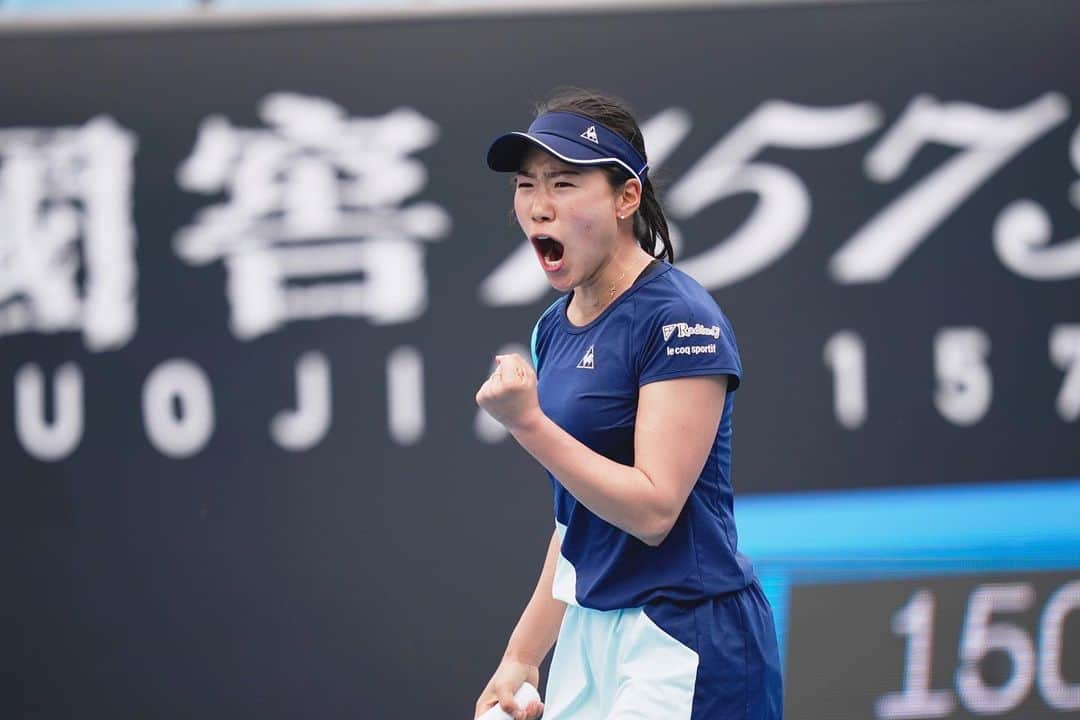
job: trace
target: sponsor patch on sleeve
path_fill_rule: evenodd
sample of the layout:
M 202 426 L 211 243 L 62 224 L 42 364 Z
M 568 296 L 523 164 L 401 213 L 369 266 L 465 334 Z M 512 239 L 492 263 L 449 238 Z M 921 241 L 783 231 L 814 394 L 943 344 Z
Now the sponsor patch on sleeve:
M 720 327 L 717 325 L 709 326 L 705 326 L 699 323 L 692 325 L 684 322 L 662 325 L 662 334 L 665 342 L 669 341 L 673 335 L 679 338 L 685 338 L 695 336 L 709 336 L 715 339 L 719 339 L 720 335 Z M 713 346 L 713 352 L 715 352 L 715 346 Z M 674 354 L 669 352 L 669 355 Z

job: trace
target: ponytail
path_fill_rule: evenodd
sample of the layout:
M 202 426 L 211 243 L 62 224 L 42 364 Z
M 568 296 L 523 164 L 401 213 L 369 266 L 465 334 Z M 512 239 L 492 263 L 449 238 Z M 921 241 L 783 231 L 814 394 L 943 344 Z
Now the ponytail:
M 671 242 L 668 224 L 662 208 L 656 195 L 651 179 L 647 178 L 643 186 L 641 202 L 634 219 L 634 233 L 640 246 L 651 256 L 664 259 L 670 263 L 674 262 L 674 250 Z

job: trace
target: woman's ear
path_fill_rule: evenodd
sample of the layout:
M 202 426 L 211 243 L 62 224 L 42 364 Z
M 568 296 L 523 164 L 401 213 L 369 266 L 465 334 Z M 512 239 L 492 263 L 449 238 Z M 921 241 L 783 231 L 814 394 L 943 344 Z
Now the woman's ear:
M 623 218 L 632 216 L 638 209 L 641 203 L 642 197 L 642 186 L 640 181 L 635 178 L 629 178 L 617 192 L 616 199 L 616 213 L 618 217 Z

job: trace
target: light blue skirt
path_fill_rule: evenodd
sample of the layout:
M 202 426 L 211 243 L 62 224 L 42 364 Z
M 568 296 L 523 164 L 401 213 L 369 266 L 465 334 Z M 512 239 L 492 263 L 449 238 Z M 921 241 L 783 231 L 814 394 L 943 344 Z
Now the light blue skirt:
M 566 608 L 550 669 L 545 696 L 545 720 L 773 720 L 782 719 L 782 684 L 775 632 L 769 605 L 756 581 L 743 590 L 688 605 L 665 601 L 638 608 L 602 611 L 571 605 Z

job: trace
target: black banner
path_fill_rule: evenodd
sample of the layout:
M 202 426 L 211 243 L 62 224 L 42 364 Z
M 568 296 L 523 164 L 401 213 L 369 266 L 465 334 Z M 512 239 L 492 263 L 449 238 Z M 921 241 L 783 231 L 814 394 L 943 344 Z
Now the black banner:
M 712 291 L 734 324 L 746 372 L 735 419 L 734 477 L 738 496 L 1080 478 L 1080 119 L 1076 54 L 1080 9 L 1073 1 L 959 0 L 526 14 L 301 24 L 3 33 L 0 56 L 0 440 L 9 661 L 4 715 L 44 717 L 110 713 L 119 717 L 468 716 L 534 583 L 552 527 L 549 487 L 540 469 L 472 403 L 497 351 L 526 348 L 534 320 L 554 297 L 510 216 L 510 186 L 482 162 L 489 140 L 530 122 L 530 103 L 561 83 L 600 88 L 627 98 L 637 112 L 680 248 L 680 263 Z

